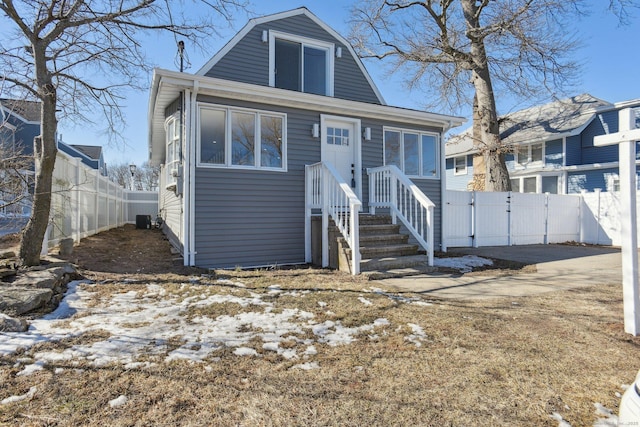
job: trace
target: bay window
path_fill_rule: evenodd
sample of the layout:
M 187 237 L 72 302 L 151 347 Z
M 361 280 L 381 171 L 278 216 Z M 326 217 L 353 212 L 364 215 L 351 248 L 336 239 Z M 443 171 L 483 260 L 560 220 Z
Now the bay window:
M 180 123 L 177 117 L 173 116 L 167 120 L 165 125 L 166 133 L 166 149 L 165 172 L 165 178 L 166 186 L 176 185 L 177 181 L 178 171 L 181 159 L 181 152 L 180 147 L 181 143 L 180 134 L 181 134 Z

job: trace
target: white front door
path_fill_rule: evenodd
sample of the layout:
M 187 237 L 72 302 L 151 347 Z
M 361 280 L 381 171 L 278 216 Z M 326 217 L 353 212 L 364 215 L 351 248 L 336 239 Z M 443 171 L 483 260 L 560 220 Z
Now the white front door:
M 357 196 L 361 199 L 361 178 L 362 180 L 360 152 L 361 148 L 360 120 L 333 116 L 321 115 L 321 137 L 322 145 L 321 156 L 323 162 L 331 163 L 346 182 L 350 185 Z

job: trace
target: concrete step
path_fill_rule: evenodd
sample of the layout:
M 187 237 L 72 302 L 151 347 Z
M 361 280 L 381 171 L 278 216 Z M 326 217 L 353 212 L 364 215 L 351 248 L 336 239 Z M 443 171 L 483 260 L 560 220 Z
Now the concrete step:
M 400 229 L 400 225 L 396 224 L 397 225 L 389 224 L 380 224 L 364 225 L 360 224 L 359 231 L 361 237 L 367 235 L 373 235 L 394 234 L 398 234 Z
M 428 267 L 428 257 L 425 255 L 411 255 L 413 256 L 383 257 L 364 259 L 361 262 L 361 271 L 366 271 L 370 272 L 372 271 L 383 272 L 396 269 L 403 269 L 411 267 L 420 266 L 426 268 Z
M 366 234 L 360 236 L 360 243 L 361 247 L 369 247 L 390 245 L 394 245 L 407 244 L 408 242 L 409 236 L 404 234 L 383 234 L 379 235 L 375 234 Z
M 359 217 L 359 223 L 362 227 L 362 225 L 373 225 L 388 224 L 392 224 L 391 216 L 387 215 L 378 215 L 360 214 Z
M 360 249 L 361 258 L 363 259 L 387 257 L 397 257 L 408 256 L 417 254 L 418 246 L 410 244 L 398 244 L 394 245 L 374 246 L 361 246 Z M 347 247 L 345 252 L 348 258 L 351 259 L 351 249 Z

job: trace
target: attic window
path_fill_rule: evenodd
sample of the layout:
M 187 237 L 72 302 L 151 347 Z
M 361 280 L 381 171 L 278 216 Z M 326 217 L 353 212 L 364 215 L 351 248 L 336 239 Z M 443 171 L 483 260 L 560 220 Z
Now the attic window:
M 333 96 L 333 70 L 334 44 L 288 34 L 270 31 L 269 42 L 270 56 L 270 86 L 285 89 L 321 95 Z

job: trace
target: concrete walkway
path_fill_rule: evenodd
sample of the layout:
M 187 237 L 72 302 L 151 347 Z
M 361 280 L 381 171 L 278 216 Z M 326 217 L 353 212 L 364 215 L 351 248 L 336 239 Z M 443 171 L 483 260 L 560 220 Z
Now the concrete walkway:
M 490 258 L 521 262 L 527 264 L 534 264 L 537 272 L 505 275 L 490 271 L 476 272 L 460 276 L 456 275 L 437 273 L 406 277 L 380 280 L 380 285 L 391 290 L 417 292 L 441 298 L 471 299 L 525 296 L 598 284 L 621 283 L 621 255 L 618 248 L 602 247 L 558 245 L 527 245 L 525 246 L 469 248 L 450 249 L 449 253 L 458 255 L 469 254 Z

